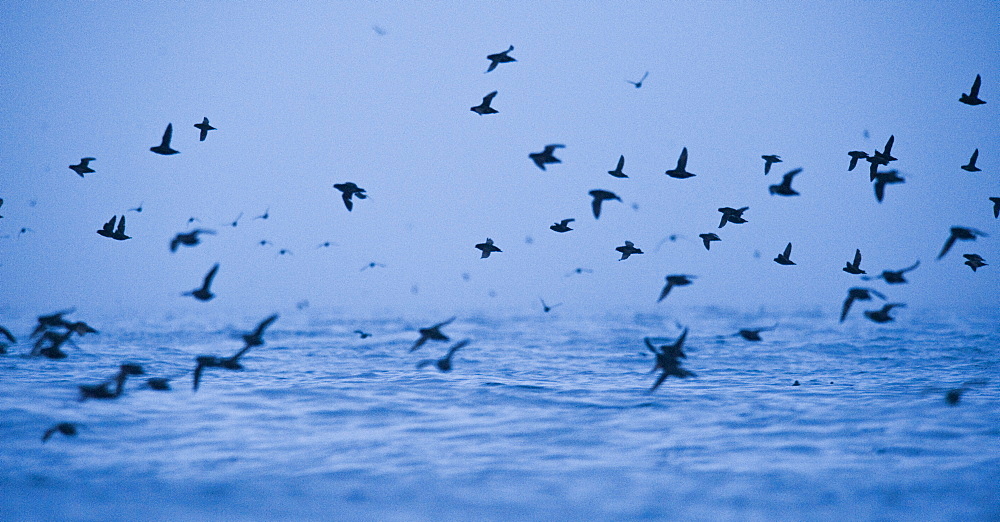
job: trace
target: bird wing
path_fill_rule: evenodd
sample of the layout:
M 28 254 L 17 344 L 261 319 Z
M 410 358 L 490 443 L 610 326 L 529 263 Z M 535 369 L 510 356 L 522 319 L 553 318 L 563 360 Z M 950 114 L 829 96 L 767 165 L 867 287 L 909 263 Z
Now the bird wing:
M 204 365 L 199 362 L 196 366 L 194 371 L 193 386 L 193 391 L 197 391 L 200 381 L 202 373 L 204 369 Z
M 17 343 L 17 340 L 9 330 L 2 326 L 0 326 L 0 335 L 2 335 L 8 339 L 11 343 Z
M 557 148 L 565 148 L 565 145 L 561 144 L 548 144 L 544 149 L 544 153 L 547 154 L 551 155 Z
M 791 187 L 792 178 L 803 170 L 802 168 L 797 168 L 784 174 L 781 184 L 787 188 Z
M 937 259 L 941 259 L 951 248 L 957 238 L 957 237 L 954 233 L 950 234 L 937 258 Z
M 854 300 L 853 296 L 849 295 L 843 304 L 842 311 L 840 318 L 840 322 L 844 321 L 849 310 Z
M 123 214 L 119 220 L 116 232 L 116 234 L 120 235 L 124 235 L 125 219 L 125 215 Z
M 342 194 L 342 199 L 345 204 L 346 208 L 351 211 L 353 207 L 353 203 L 351 197 L 352 193 L 348 191 L 344 191 Z
M 264 330 L 278 318 L 278 314 L 272 314 L 272 315 L 263 320 L 256 328 L 253 334 L 255 336 L 259 336 L 263 335 Z M 215 268 L 219 267 L 217 264 Z
M 977 147 L 972 155 L 969 162 L 969 165 L 974 166 L 977 160 L 979 152 Z
M 682 348 L 687 336 L 689 329 L 685 328 L 678 340 L 674 343 L 675 353 L 678 357 L 686 358 L 686 356 L 683 352 Z
M 681 171 L 685 171 L 688 155 L 686 147 L 684 147 L 678 159 L 676 170 Z
M 673 286 L 673 282 L 668 282 L 662 290 L 660 295 L 657 301 L 658 302 L 662 301 L 668 294 Z
M 640 80 L 639 83 L 641 83 L 648 77 L 649 73 L 650 72 L 646 71 L 643 76 Z
M 791 253 L 792 245 L 793 244 L 789 243 L 788 244 L 784 250 L 783 255 L 784 257 L 789 258 Z
M 595 195 L 592 204 L 592 209 L 595 219 L 598 219 L 600 215 L 602 199 Z
M 855 252 L 854 260 L 852 264 L 856 267 L 858 267 L 861 261 L 861 254 L 859 249 L 856 249 L 856 254 Z
M 904 273 L 912 270 L 916 268 L 920 265 L 920 261 L 918 259 L 914 264 L 910 266 L 899 271 L 900 273 Z
M 657 389 L 667 378 L 669 376 L 668 372 L 665 367 L 663 371 L 659 376 L 647 393 L 651 393 Z
M 887 141 L 885 145 L 884 150 L 882 154 L 887 157 L 891 155 L 891 149 L 893 145 L 894 141 L 894 135 L 891 135 L 889 139 Z
M 483 103 L 482 101 L 483 106 L 489 106 L 492 100 L 498 93 L 498 91 L 492 91 L 492 92 L 483 97 Z
M 648 349 L 654 354 L 658 353 L 654 346 L 651 342 L 649 337 L 645 337 L 643 340 Z
M 409 351 L 411 352 L 415 351 L 420 348 L 423 344 L 425 344 L 428 339 L 428 336 L 421 334 L 421 336 L 414 344 L 410 349 Z
M 874 189 L 877 201 L 882 203 L 884 196 L 884 190 L 886 183 L 880 179 L 874 183 Z M 875 168 L 873 163 L 873 169 Z
M 981 84 L 981 76 L 977 74 L 976 78 L 970 90 L 970 97 L 977 99 Z
M 472 340 L 467 339 L 459 342 L 453 345 L 449 350 L 445 358 L 449 359 L 460 349 L 469 344 Z
M 161 143 L 161 147 L 169 147 L 172 135 L 172 123 L 168 123 L 168 124 L 162 137 Z
M 615 170 L 619 172 L 623 169 L 624 163 L 624 156 L 620 154 L 620 157 L 618 161 L 617 166 Z
M 205 276 L 204 279 L 202 290 L 208 291 L 211 284 L 219 268 L 219 264 L 217 262 Z

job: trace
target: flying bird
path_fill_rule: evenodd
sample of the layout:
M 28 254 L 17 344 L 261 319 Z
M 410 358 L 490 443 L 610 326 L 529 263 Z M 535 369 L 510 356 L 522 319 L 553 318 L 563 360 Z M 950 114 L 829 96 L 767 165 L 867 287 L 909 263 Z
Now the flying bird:
M 902 303 L 887 303 L 880 310 L 872 311 L 865 311 L 864 314 L 870 320 L 877 323 L 884 323 L 893 321 L 896 319 L 888 314 L 895 307 L 905 307 L 906 305 Z
M 215 297 L 215 294 L 211 293 L 210 287 L 215 276 L 219 268 L 219 264 L 217 262 L 205 276 L 201 287 L 192 291 L 186 292 L 181 295 L 190 295 L 201 301 L 208 301 Z
M 879 203 L 883 202 L 885 189 L 887 184 L 905 183 L 905 179 L 899 176 L 897 170 L 893 169 L 888 171 L 876 173 L 874 179 L 874 189 L 876 198 Z
M 872 299 L 873 295 L 883 300 L 886 299 L 884 295 L 873 289 L 861 287 L 854 287 L 849 289 L 848 295 L 843 304 L 840 318 L 840 322 L 844 322 L 850 308 L 854 301 L 859 300 L 867 301 Z
M 561 163 L 561 161 L 553 155 L 556 148 L 565 148 L 565 145 L 559 144 L 550 144 L 545 146 L 543 152 L 530 153 L 529 156 L 540 169 L 546 171 L 545 164 L 552 163 Z
M 680 363 L 679 358 L 687 358 L 683 351 L 683 344 L 689 331 L 686 327 L 680 337 L 671 345 L 665 345 L 658 348 L 653 345 L 650 338 L 644 338 L 644 342 L 649 350 L 653 353 L 656 358 L 654 365 L 653 371 L 660 369 L 662 372 L 647 393 L 651 393 L 657 389 L 668 377 L 673 376 L 680 378 L 695 376 L 694 373 L 680 367 Z
M 236 218 L 230 223 L 227 225 L 234 228 L 238 226 L 238 223 L 244 214 L 243 212 L 240 212 Z M 221 226 L 226 226 L 225 224 Z
M 701 237 L 706 250 L 710 250 L 710 243 L 713 241 L 721 241 L 721 238 L 717 234 L 713 233 L 703 233 L 698 236 Z
M 196 357 L 196 367 L 194 371 L 193 387 L 193 391 L 197 391 L 199 386 L 202 374 L 205 368 L 217 367 L 232 370 L 242 370 L 243 366 L 239 362 L 240 357 L 244 356 L 252 347 L 261 346 L 265 343 L 262 338 L 264 330 L 278 318 L 278 314 L 273 314 L 259 323 L 253 332 L 241 335 L 246 345 L 230 357 L 226 358 L 215 356 L 201 355 Z
M 669 275 L 665 277 L 666 284 L 662 290 L 657 301 L 658 302 L 662 301 L 669 293 L 672 288 L 676 286 L 685 286 L 693 283 L 692 279 L 696 276 L 688 275 Z
M 175 252 L 180 244 L 181 245 L 192 247 L 200 244 L 199 234 L 207 234 L 214 235 L 215 231 L 207 229 L 202 229 L 198 228 L 186 233 L 179 233 L 170 241 L 170 251 Z
M 638 82 L 633 82 L 629 80 L 626 80 L 626 82 L 632 84 L 636 89 L 641 88 L 644 81 L 648 76 L 649 72 L 647 70 L 642 77 Z
M 576 220 L 573 218 L 567 218 L 569 219 L 564 219 L 559 222 L 555 223 L 548 228 L 556 232 L 563 233 L 573 230 L 567 224 Z
M 381 263 L 375 262 L 371 262 L 366 265 L 359 270 L 363 271 L 369 268 L 374 268 L 378 267 L 382 268 L 386 267 L 386 265 Z
M 678 159 L 676 167 L 665 172 L 665 174 L 671 177 L 679 179 L 683 179 L 695 176 L 695 174 L 685 171 L 688 157 L 688 153 L 686 147 L 684 147 Z
M 797 264 L 790 260 L 790 255 L 792 247 L 792 244 L 789 242 L 782 253 L 781 253 L 773 260 L 777 263 L 783 265 L 794 265 Z
M 193 125 L 200 130 L 200 141 L 205 141 L 210 130 L 218 130 L 209 124 L 209 120 L 207 117 L 203 117 L 203 122 Z
M 950 234 L 937 258 L 940 259 L 944 257 L 951 248 L 956 240 L 971 241 L 975 240 L 978 236 L 988 237 L 988 234 L 971 228 L 954 226 L 950 230 Z
M 269 208 L 270 207 L 266 208 L 265 213 L 261 215 L 255 217 L 254 220 L 261 219 L 265 220 L 269 219 Z
M 365 339 L 372 336 L 372 334 L 365 332 L 361 330 L 354 330 L 353 334 L 354 333 L 355 333 L 359 335 L 360 339 Z
M 962 254 L 967 260 L 963 263 L 969 266 L 975 272 L 979 268 L 983 266 L 987 266 L 987 264 L 981 256 L 977 254 Z
M 345 183 L 334 184 L 333 187 L 342 192 L 342 199 L 348 211 L 352 211 L 353 205 L 352 196 L 356 196 L 360 199 L 366 199 L 367 195 L 364 189 L 352 182 L 347 182 Z
M 470 340 L 466 339 L 451 346 L 445 357 L 436 360 L 430 359 L 420 361 L 416 367 L 419 369 L 429 365 L 434 365 L 442 372 L 449 372 L 452 368 L 452 358 L 457 351 L 470 343 Z
M 803 170 L 801 167 L 785 173 L 780 184 L 772 185 L 769 186 L 769 193 L 773 195 L 776 194 L 784 196 L 795 196 L 800 194 L 792 188 L 791 185 L 793 178 Z
M 747 329 L 741 329 L 735 334 L 746 340 L 755 342 L 762 341 L 760 334 L 760 332 L 773 330 L 775 326 L 770 327 Z
M 85 157 L 81 159 L 79 164 L 69 166 L 69 168 L 75 172 L 81 177 L 85 177 L 84 174 L 96 172 L 95 170 L 89 167 L 89 163 L 96 160 L 96 158 L 90 157 Z
M 765 160 L 764 172 L 766 176 L 769 172 L 771 167 L 773 163 L 782 162 L 780 156 L 774 155 L 762 155 L 761 158 Z
M 989 199 L 993 204 L 993 211 L 995 218 L 1000 218 L 1000 197 L 989 197 Z
M 554 308 L 558 306 L 562 305 L 562 303 L 558 303 L 553 305 L 547 305 L 543 299 L 539 298 L 543 307 L 543 312 L 547 313 L 551 311 Z
M 410 352 L 416 351 L 418 349 L 429 340 L 442 341 L 448 341 L 451 339 L 440 331 L 440 329 L 454 321 L 457 317 L 453 317 L 449 319 L 426 328 L 419 328 L 420 337 L 411 347 L 409 351 Z
M 883 151 L 879 152 L 876 148 L 874 155 L 867 157 L 866 159 L 870 164 L 870 181 L 874 181 L 877 174 L 877 169 L 879 165 L 888 165 L 890 161 L 894 161 L 898 158 L 891 156 L 891 151 L 894 141 L 894 135 L 891 135 L 887 141 Z
M 481 250 L 481 259 L 490 257 L 491 253 L 496 252 L 502 252 L 502 250 L 495 246 L 491 238 L 487 238 L 486 242 L 475 245 L 475 248 Z
M 120 241 L 129 239 L 132 237 L 126 235 L 124 230 L 125 224 L 125 217 L 123 214 L 119 220 L 116 214 L 113 218 L 103 225 L 102 229 L 97 231 L 99 235 Z M 117 229 L 115 226 L 116 219 L 118 222 Z
M 981 77 L 978 73 L 968 94 L 963 93 L 958 101 L 973 106 L 987 103 L 978 97 L 981 84 Z
M 493 71 L 497 66 L 498 64 L 503 63 L 515 62 L 516 60 L 508 55 L 509 52 L 513 51 L 514 47 L 511 45 L 507 50 L 502 52 L 488 55 L 487 59 L 491 61 L 488 69 L 486 73 Z
M 625 245 L 617 247 L 614 249 L 622 254 L 622 255 L 619 261 L 627 259 L 633 254 L 643 254 L 644 252 L 640 249 L 635 247 L 632 242 L 626 240 Z
M 262 346 L 264 342 L 262 337 L 265 329 L 271 325 L 279 316 L 278 314 L 274 314 L 262 320 L 252 332 L 241 335 L 246 344 L 246 348 L 233 357 L 238 357 L 244 353 L 246 349 L 251 347 Z
M 918 260 L 912 265 L 900 270 L 884 270 L 880 275 L 873 277 L 864 277 L 861 279 L 869 280 L 882 278 L 887 284 L 903 284 L 908 282 L 903 275 L 907 272 L 916 269 L 920 264 L 920 260 Z
M 118 373 L 110 379 L 97 384 L 79 385 L 78 388 L 80 392 L 80 402 L 89 399 L 114 399 L 120 397 L 123 392 L 124 385 L 129 375 L 144 375 L 142 367 L 136 364 L 126 363 L 122 363 Z M 116 386 L 113 390 L 109 387 L 113 384 Z
M 608 172 L 611 176 L 619 178 L 627 178 L 628 176 L 622 171 L 624 164 L 624 156 L 621 154 L 617 164 L 616 169 Z
M 866 159 L 869 157 L 867 153 L 863 151 L 850 151 L 848 153 L 851 159 L 848 171 L 852 171 L 856 167 L 859 160 L 862 159 Z
M 599 219 L 601 211 L 602 203 L 607 200 L 616 200 L 621 201 L 621 199 L 615 194 L 609 191 L 597 189 L 589 191 L 589 194 L 593 197 L 592 204 L 592 209 L 595 219 Z
M 974 151 L 970 159 L 968 164 L 961 166 L 962 169 L 969 172 L 978 172 L 982 170 L 976 166 L 976 162 L 978 158 L 979 152 L 977 147 Z
M 170 143 L 172 135 L 172 124 L 168 123 L 159 145 L 149 148 L 153 152 L 162 155 L 171 155 L 179 153 L 179 151 L 175 150 L 170 147 Z
M 77 424 L 66 422 L 61 422 L 46 430 L 40 440 L 44 443 L 56 433 L 60 433 L 66 436 L 75 436 L 78 432 Z
M 480 115 L 490 114 L 494 114 L 499 112 L 490 106 L 491 102 L 498 92 L 493 90 L 492 92 L 483 97 L 482 101 L 480 105 L 471 107 L 470 110 Z
M 737 209 L 729 207 L 722 207 L 717 210 L 723 214 L 718 228 L 722 228 L 727 222 L 738 224 L 746 223 L 748 221 L 741 216 L 750 207 L 744 207 Z
M 128 209 L 127 211 L 133 211 L 139 213 L 141 213 L 143 210 L 143 206 L 144 202 L 141 202 L 139 206 L 137 207 Z
M 860 250 L 856 248 L 856 252 L 854 256 L 853 262 L 848 262 L 842 270 L 850 274 L 857 275 L 862 274 L 866 274 L 865 270 L 860 269 L 861 255 Z

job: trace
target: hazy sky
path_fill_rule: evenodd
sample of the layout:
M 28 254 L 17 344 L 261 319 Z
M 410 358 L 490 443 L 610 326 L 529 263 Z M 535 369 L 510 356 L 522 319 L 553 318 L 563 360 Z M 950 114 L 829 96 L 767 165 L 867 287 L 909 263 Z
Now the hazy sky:
M 564 305 L 559 312 L 613 310 L 673 313 L 691 306 L 721 304 L 749 310 L 783 304 L 837 311 L 848 287 L 868 284 L 911 306 L 960 310 L 997 303 L 1000 228 L 987 197 L 999 196 L 1000 8 L 996 2 L 655 2 L 517 3 L 317 2 L 273 3 L 217 2 L 144 4 L 7 2 L 0 41 L 0 198 L 0 316 L 35 315 L 64 307 L 127 316 L 291 310 L 299 300 L 349 313 L 394 310 L 410 314 L 538 311 L 538 297 Z M 890 134 L 904 184 L 890 186 L 881 205 L 875 199 L 865 163 L 847 173 L 848 151 L 881 149 Z M 862 282 L 840 270 L 858 247 L 869 274 L 922 262 L 904 286 Z M 168 242 L 193 217 L 219 234 L 170 254 Z M 958 244 L 942 261 L 933 260 L 954 224 L 978 228 L 992 236 Z M 96 235 L 104 222 L 142 203 L 143 212 L 127 212 L 127 242 Z M 221 263 L 211 303 L 184 297 L 216 262 Z M 371 196 L 347 211 L 332 184 L 353 180 Z M 665 274 L 697 274 L 696 282 L 655 303 Z M 770 196 L 767 187 L 798 166 L 797 197 Z M 624 202 L 608 202 L 599 221 L 591 216 L 589 189 L 615 191 Z M 717 229 L 720 206 L 747 207 L 748 224 Z M 550 143 L 566 144 L 544 173 L 527 157 Z M 174 125 L 174 157 L 152 154 L 167 123 Z M 690 180 L 667 178 L 683 146 L 689 150 Z M 983 76 L 980 107 L 957 102 L 978 73 Z M 489 55 L 511 46 L 516 60 L 485 75 Z M 481 116 L 468 110 L 494 89 L 497 114 Z M 482 261 L 474 245 L 489 237 L 504 251 Z M 97 158 L 85 180 L 67 168 L 86 155 Z M 629 239 L 646 252 L 621 262 L 615 249 Z M 975 274 L 961 262 L 974 251 L 992 263 Z M 780 266 L 771 260 L 791 241 L 796 266 Z M 194 125 L 205 116 L 217 128 L 201 143 Z M 761 154 L 778 154 L 784 159 L 765 178 Z M 723 238 L 706 252 L 697 234 L 715 231 Z M 574 217 L 573 232 L 558 235 L 547 226 Z M 623 153 L 628 180 L 607 175 Z M 977 147 L 981 173 L 960 170 Z M 650 74 L 640 90 L 629 85 L 646 71 Z M 566 277 L 577 266 L 595 271 Z M 360 272 L 371 261 L 387 265 Z

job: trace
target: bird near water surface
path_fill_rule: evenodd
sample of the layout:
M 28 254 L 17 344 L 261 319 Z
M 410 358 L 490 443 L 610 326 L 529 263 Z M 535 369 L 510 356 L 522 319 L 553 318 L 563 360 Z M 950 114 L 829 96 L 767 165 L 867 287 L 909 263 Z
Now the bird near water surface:
M 429 365 L 435 365 L 440 372 L 449 372 L 452 368 L 452 358 L 458 350 L 468 345 L 472 341 L 466 339 L 451 346 L 445 357 L 436 360 L 432 359 L 421 360 L 416 366 L 418 370 Z
M 696 276 L 679 274 L 677 275 L 669 275 L 665 277 L 666 284 L 662 290 L 657 301 L 658 302 L 662 301 L 670 292 L 675 286 L 684 286 L 692 284 L 692 280 Z
M 426 328 L 419 328 L 420 338 L 413 344 L 409 350 L 409 352 L 415 351 L 425 344 L 429 340 L 449 342 L 449 337 L 441 332 L 441 328 L 448 325 L 457 318 L 453 317 L 445 321 L 438 323 Z
M 695 376 L 693 372 L 687 370 L 680 367 L 680 358 L 686 358 L 686 354 L 683 351 L 683 345 L 688 333 L 688 329 L 686 327 L 680 337 L 672 345 L 664 345 L 657 348 L 651 342 L 650 338 L 644 338 L 644 342 L 648 349 L 653 353 L 656 358 L 653 369 L 654 373 L 657 369 L 663 370 L 647 393 L 651 393 L 657 389 L 668 377 L 672 376 L 680 378 Z
M 874 289 L 861 287 L 856 287 L 848 289 L 848 295 L 843 304 L 839 322 L 844 322 L 845 319 L 854 301 L 859 300 L 867 301 L 872 299 L 872 295 L 885 301 L 886 297 L 884 295 Z
M 210 290 L 211 284 L 219 269 L 219 264 L 217 263 L 213 265 L 213 266 L 205 276 L 201 287 L 197 289 L 184 293 L 183 295 L 189 295 L 200 301 L 207 302 L 216 296 Z

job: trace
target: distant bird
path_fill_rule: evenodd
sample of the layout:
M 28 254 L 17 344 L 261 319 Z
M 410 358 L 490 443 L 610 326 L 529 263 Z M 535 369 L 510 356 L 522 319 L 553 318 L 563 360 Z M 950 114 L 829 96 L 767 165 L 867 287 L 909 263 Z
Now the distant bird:
M 621 154 L 617 164 L 616 169 L 608 172 L 611 176 L 619 178 L 627 178 L 628 176 L 622 171 L 624 164 L 624 156 Z
M 876 173 L 874 179 L 874 189 L 876 198 L 879 203 L 883 202 L 885 188 L 886 184 L 904 183 L 905 179 L 899 176 L 897 170 L 893 169 L 888 171 Z
M 640 249 L 635 247 L 632 242 L 626 240 L 625 245 L 617 247 L 614 249 L 622 254 L 622 255 L 619 261 L 627 259 L 634 254 L 643 254 L 644 252 Z
M 128 209 L 127 211 L 133 211 L 139 213 L 141 213 L 143 210 L 143 202 L 142 201 L 138 207 Z
M 96 172 L 95 170 L 89 167 L 89 162 L 96 160 L 96 158 L 90 157 L 85 157 L 81 159 L 79 164 L 69 166 L 69 168 L 75 172 L 81 177 L 85 177 L 84 174 Z
M 717 210 L 723 214 L 718 228 L 722 228 L 727 222 L 738 224 L 746 223 L 748 221 L 741 216 L 750 207 L 744 207 L 737 209 L 729 207 L 722 207 Z
M 540 169 L 544 171 L 546 170 L 545 165 L 549 163 L 561 163 L 561 161 L 553 155 L 556 148 L 565 148 L 565 145 L 559 144 L 550 144 L 545 146 L 542 152 L 530 153 L 529 156 Z
M 685 286 L 693 283 L 692 279 L 696 276 L 686 275 L 669 275 L 665 277 L 666 284 L 662 290 L 657 301 L 658 302 L 662 301 L 669 293 L 672 288 L 676 286 Z
M 540 298 L 541 303 L 543 307 L 543 312 L 547 313 L 551 311 L 554 308 L 561 305 L 563 303 L 558 303 L 550 306 L 546 304 L 544 300 Z
M 327 241 L 320 244 L 316 247 L 317 249 L 324 248 L 328 248 L 337 244 L 338 243 L 330 242 L 332 241 Z
M 599 219 L 601 211 L 602 203 L 607 200 L 615 200 L 622 201 L 617 195 L 612 192 L 598 189 L 589 191 L 589 194 L 593 197 L 592 204 L 592 209 L 595 219 Z
M 780 156 L 774 155 L 762 155 L 761 158 L 765 160 L 764 172 L 766 176 L 769 172 L 771 167 L 773 163 L 782 162 Z
M 853 262 L 848 262 L 842 270 L 850 274 L 857 275 L 862 274 L 866 274 L 866 271 L 860 269 L 861 255 L 860 250 L 856 249 Z
M 658 348 L 653 345 L 650 338 L 644 338 L 644 342 L 649 350 L 653 353 L 656 358 L 654 365 L 653 371 L 660 369 L 662 372 L 647 393 L 651 393 L 657 389 L 668 377 L 673 376 L 680 378 L 695 376 L 693 372 L 681 368 L 679 358 L 687 358 L 683 351 L 683 344 L 689 331 L 686 327 L 680 337 L 671 345 L 663 345 Z
M 976 166 L 976 162 L 979 154 L 978 148 L 974 150 L 974 151 L 970 159 L 968 164 L 961 166 L 962 169 L 969 172 L 978 172 L 982 170 Z
M 274 314 L 262 320 L 252 332 L 241 335 L 246 344 L 247 348 L 259 346 L 263 346 L 264 342 L 262 337 L 265 329 L 271 325 L 280 316 L 277 314 Z M 242 354 L 242 352 L 238 352 L 237 357 Z
M 277 253 L 277 255 L 281 256 L 286 255 L 294 255 L 294 253 L 288 249 L 280 249 Z
M 366 199 L 367 195 L 364 189 L 352 182 L 347 182 L 345 183 L 334 184 L 333 187 L 342 192 L 342 198 L 348 211 L 352 211 L 353 205 L 352 196 L 356 196 L 360 199 Z
M 352 333 L 355 333 L 359 335 L 360 339 L 365 339 L 372 336 L 372 334 L 365 332 L 361 330 L 356 330 Z
M 170 145 L 172 134 L 172 124 L 168 124 L 162 137 L 161 144 L 150 148 L 152 152 L 162 155 L 171 155 L 179 153 L 179 151 L 172 149 Z
M 988 237 L 988 234 L 975 229 L 955 226 L 950 228 L 950 234 L 937 258 L 940 259 L 944 257 L 951 248 L 956 240 L 971 241 L 975 240 L 978 236 Z
M 706 250 L 710 250 L 710 243 L 713 241 L 721 241 L 721 238 L 717 234 L 713 233 L 703 233 L 698 236 L 701 237 Z
M 4 201 L 1 197 L 0 199 L 0 207 L 2 207 L 4 202 Z M 1 216 L 0 214 L 0 218 L 3 218 L 2 214 Z
M 30 354 L 34 356 L 42 355 L 48 358 L 57 360 L 66 358 L 68 355 L 61 350 L 62 345 L 69 341 L 73 331 L 67 331 L 60 334 L 47 330 L 43 332 L 41 337 L 36 341 Z
M 860 287 L 849 288 L 848 295 L 843 304 L 840 318 L 840 322 L 844 321 L 850 308 L 854 301 L 859 300 L 867 301 L 868 300 L 872 300 L 873 295 L 883 300 L 886 299 L 884 295 L 873 289 Z
M 238 222 L 242 217 L 244 213 L 240 212 L 236 218 L 230 223 L 227 225 L 234 228 L 238 226 Z
M 61 422 L 46 430 L 41 439 L 44 444 L 53 435 L 58 432 L 66 436 L 75 436 L 78 432 L 77 424 L 66 422 Z
M 490 257 L 491 253 L 496 252 L 502 252 L 502 250 L 495 246 L 491 238 L 487 238 L 486 242 L 475 245 L 475 248 L 481 250 L 481 259 Z
M 203 122 L 193 125 L 200 130 L 200 141 L 204 141 L 207 137 L 209 131 L 217 129 L 209 124 L 209 120 L 207 117 L 203 117 Z
M 695 174 L 685 171 L 688 157 L 688 153 L 686 147 L 684 147 L 678 159 L 676 167 L 665 172 L 665 174 L 671 177 L 679 179 L 683 179 L 695 176 Z
M 958 101 L 973 106 L 986 103 L 985 101 L 981 100 L 978 96 L 981 84 L 981 77 L 978 73 L 968 94 L 963 93 Z
M 856 167 L 859 160 L 862 159 L 866 159 L 869 157 L 867 153 L 863 151 L 851 151 L 847 153 L 850 155 L 851 159 L 848 171 L 852 171 Z
M 865 311 L 864 314 L 870 320 L 877 323 L 884 323 L 893 321 L 896 319 L 888 314 L 895 307 L 905 307 L 906 305 L 902 303 L 889 303 L 884 305 L 882 309 L 874 311 Z
M 125 235 L 124 226 L 125 228 L 125 217 L 123 214 L 119 220 L 117 215 L 103 225 L 102 229 L 97 231 L 98 234 L 116 240 L 126 240 L 132 237 Z M 115 221 L 118 220 L 117 228 L 115 228 Z
M 363 271 L 369 268 L 373 268 L 380 267 L 384 268 L 387 265 L 380 263 L 375 262 L 371 262 L 366 265 L 359 270 Z
M 269 208 L 270 207 L 266 208 L 265 213 L 261 215 L 255 217 L 254 220 L 261 219 L 265 220 L 269 219 Z
M 416 367 L 419 369 L 429 365 L 434 365 L 442 372 L 449 372 L 452 368 L 452 358 L 457 351 L 470 343 L 470 340 L 466 339 L 451 346 L 445 357 L 436 360 L 430 359 L 420 361 Z
M 795 196 L 800 194 L 792 188 L 791 185 L 793 178 L 803 170 L 802 168 L 797 168 L 784 174 L 782 181 L 780 184 L 769 186 L 769 193 L 773 195 L 776 194 L 784 196 Z
M 170 251 L 175 252 L 180 244 L 181 245 L 192 247 L 200 244 L 199 234 L 207 234 L 214 235 L 215 231 L 207 229 L 202 229 L 198 228 L 186 233 L 179 233 L 170 241 Z
M 559 222 L 555 223 L 548 228 L 556 232 L 563 233 L 573 230 L 567 224 L 576 220 L 573 218 L 567 218 L 569 219 L 564 219 Z
M 962 254 L 967 260 L 963 263 L 969 266 L 975 272 L 979 268 L 983 266 L 987 266 L 987 264 L 981 256 L 977 254 Z
M 641 88 L 644 81 L 648 76 L 649 72 L 647 70 L 642 77 L 638 82 L 634 82 L 627 80 L 625 81 L 628 83 L 632 84 L 636 89 Z
M 907 272 L 913 270 L 920 266 L 920 261 L 918 260 L 912 265 L 900 270 L 884 270 L 880 275 L 873 277 L 862 277 L 863 280 L 883 279 L 887 284 L 903 284 L 908 282 L 903 275 Z
M 409 352 L 415 351 L 425 344 L 428 340 L 441 341 L 450 341 L 449 337 L 442 333 L 440 329 L 454 321 L 457 317 L 453 317 L 445 321 L 438 323 L 427 328 L 419 328 L 420 337 L 410 348 Z
M 989 199 L 993 204 L 993 212 L 995 218 L 1000 218 L 1000 197 L 989 197 Z
M 790 260 L 790 255 L 792 247 L 792 244 L 789 242 L 782 253 L 781 253 L 773 260 L 777 263 L 783 265 L 794 265 L 797 264 Z
M 120 397 L 123 392 L 124 384 L 129 375 L 144 375 L 142 367 L 136 364 L 123 363 L 118 373 L 110 379 L 97 384 L 89 385 L 79 385 L 78 388 L 80 392 L 80 402 L 89 399 L 114 399 Z M 113 384 L 116 386 L 113 390 L 109 387 Z
M 957 405 L 960 401 L 962 395 L 965 390 L 964 388 L 956 388 L 948 391 L 945 396 L 945 400 L 947 404 L 952 405 Z
M 575 274 L 592 273 L 593 273 L 593 270 L 588 268 L 582 268 L 578 267 L 569 273 L 564 276 L 565 277 L 569 277 Z
M 153 390 L 162 391 L 167 391 L 171 389 L 169 383 L 170 379 L 161 377 L 154 377 L 146 379 L 146 387 Z
M 7 348 L 12 345 L 17 343 L 17 341 L 13 334 L 6 328 L 0 325 L 0 334 L 10 342 L 0 341 L 0 354 L 7 354 Z
M 497 66 L 498 64 L 503 63 L 515 62 L 516 60 L 508 55 L 509 52 L 513 51 L 514 47 L 512 45 L 505 51 L 488 55 L 487 59 L 491 61 L 490 65 L 486 73 L 493 71 Z
M 493 99 L 497 95 L 498 91 L 493 91 L 488 94 L 484 96 L 480 105 L 471 107 L 470 110 L 480 115 L 490 114 L 494 114 L 499 112 L 491 107 L 490 105 Z
M 205 276 L 201 287 L 197 289 L 184 293 L 183 295 L 190 295 L 201 301 L 208 301 L 215 297 L 215 294 L 211 293 L 210 287 L 215 276 L 219 268 L 219 264 L 217 262 Z
M 776 327 L 772 326 L 772 327 L 757 328 L 749 329 L 741 329 L 735 334 L 746 340 L 754 342 L 762 341 L 760 334 L 761 332 L 773 330 Z

